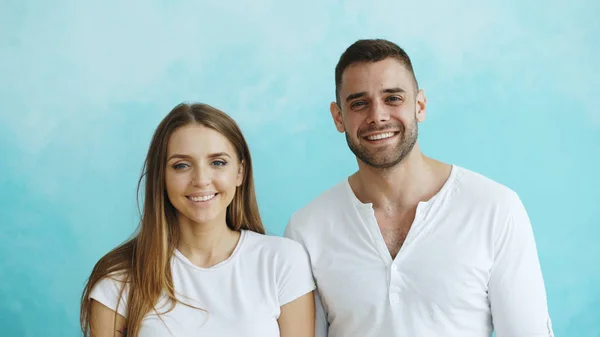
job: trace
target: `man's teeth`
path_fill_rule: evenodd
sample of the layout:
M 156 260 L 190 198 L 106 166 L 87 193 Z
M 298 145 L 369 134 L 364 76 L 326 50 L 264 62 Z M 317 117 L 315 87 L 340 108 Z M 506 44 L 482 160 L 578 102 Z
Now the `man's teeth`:
M 394 134 L 393 132 L 389 132 L 387 133 L 383 133 L 370 136 L 367 137 L 368 140 L 378 140 L 388 138 L 393 136 Z
M 217 194 L 212 194 L 210 195 L 203 196 L 199 197 L 196 197 L 190 196 L 189 199 L 195 202 L 207 201 L 215 197 L 216 195 Z

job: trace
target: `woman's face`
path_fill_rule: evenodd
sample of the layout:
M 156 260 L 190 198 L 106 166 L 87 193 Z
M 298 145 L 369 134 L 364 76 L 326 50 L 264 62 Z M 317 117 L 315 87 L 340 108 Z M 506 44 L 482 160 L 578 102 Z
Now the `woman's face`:
M 229 140 L 217 131 L 199 124 L 190 124 L 177 129 L 170 137 L 167 150 L 166 187 L 168 198 L 177 211 L 177 217 L 180 225 L 188 224 L 215 225 L 225 224 L 227 208 L 233 200 L 237 187 L 241 185 L 243 180 L 244 167 L 237 157 L 235 149 Z

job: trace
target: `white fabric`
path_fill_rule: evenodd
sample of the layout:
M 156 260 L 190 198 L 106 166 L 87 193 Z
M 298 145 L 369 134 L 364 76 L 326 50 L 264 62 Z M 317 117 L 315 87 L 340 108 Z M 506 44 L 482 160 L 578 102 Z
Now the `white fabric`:
M 415 219 L 404 244 L 393 261 L 379 229 L 371 204 L 363 204 L 355 196 L 347 180 L 329 189 L 291 217 L 284 235 L 301 243 L 308 251 L 318 291 L 316 298 L 323 306 L 318 308 L 317 337 L 356 337 L 373 336 L 430 337 L 489 337 L 494 328 L 498 337 L 553 337 L 547 306 L 546 293 L 531 225 L 523 205 L 515 192 L 479 174 L 454 165 L 451 175 L 439 193 L 430 200 L 418 205 Z
M 254 232 L 243 230 L 238 243 L 230 258 L 210 268 L 201 268 L 194 265 L 177 250 L 171 262 L 174 287 L 180 301 L 208 311 L 203 311 L 178 303 L 173 311 L 157 316 L 155 312 L 148 314 L 142 322 L 140 337 L 161 337 L 170 336 L 179 337 L 198 336 L 275 337 L 280 335 L 277 320 L 280 314 L 280 307 L 313 290 L 314 285 L 307 255 L 301 245 L 289 239 L 258 234 Z M 122 283 L 106 277 L 94 287 L 90 296 L 115 311 Z M 117 312 L 126 317 L 127 286 Z M 158 313 L 163 313 L 169 308 L 162 297 L 157 306 Z

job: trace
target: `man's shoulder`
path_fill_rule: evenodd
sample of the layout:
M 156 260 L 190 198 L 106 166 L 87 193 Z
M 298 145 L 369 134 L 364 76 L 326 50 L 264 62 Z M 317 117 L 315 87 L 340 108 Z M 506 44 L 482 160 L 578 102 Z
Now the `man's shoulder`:
M 458 194 L 461 198 L 466 199 L 473 204 L 504 204 L 514 202 L 518 197 L 516 191 L 506 185 L 483 174 L 463 167 L 455 166 L 456 171 L 456 187 Z
M 328 188 L 295 212 L 296 216 L 304 216 L 316 213 L 319 214 L 325 212 L 331 211 L 333 206 L 337 206 L 348 201 L 347 189 L 348 185 L 347 180 L 343 180 Z
M 323 222 L 339 213 L 344 211 L 350 200 L 348 194 L 348 181 L 344 179 L 321 193 L 304 206 L 297 210 L 292 215 L 285 231 L 301 229 L 305 230 L 308 225 L 320 226 Z

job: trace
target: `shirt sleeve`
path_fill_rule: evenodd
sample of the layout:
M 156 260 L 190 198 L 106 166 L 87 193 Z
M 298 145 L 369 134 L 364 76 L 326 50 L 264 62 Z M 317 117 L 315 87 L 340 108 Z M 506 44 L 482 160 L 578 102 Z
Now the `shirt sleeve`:
M 100 303 L 124 317 L 126 317 L 127 309 L 127 289 L 121 293 L 122 288 L 124 283 L 118 280 L 122 279 L 115 276 L 107 276 L 99 281 L 93 288 L 89 296 Z M 121 299 L 118 298 L 121 294 Z
M 510 206 L 508 220 L 495 231 L 495 258 L 490 274 L 488 294 L 491 308 L 493 325 L 497 337 L 554 337 L 548 310 L 546 292 L 530 219 L 519 197 L 515 193 L 509 202 Z
M 277 278 L 277 282 L 279 305 L 282 306 L 314 290 L 315 286 L 313 279 L 308 257 L 306 253 L 300 244 L 294 241 L 284 238 L 285 244 L 282 250 L 282 254 L 278 260 L 279 267 Z
M 328 337 L 328 331 L 329 325 L 326 311 L 323 306 L 317 286 L 317 291 L 314 292 L 316 321 L 315 319 L 315 337 Z M 306 250 L 305 246 L 300 236 L 296 232 L 293 227 L 293 216 L 288 223 L 283 236 L 289 238 L 299 243 Z

